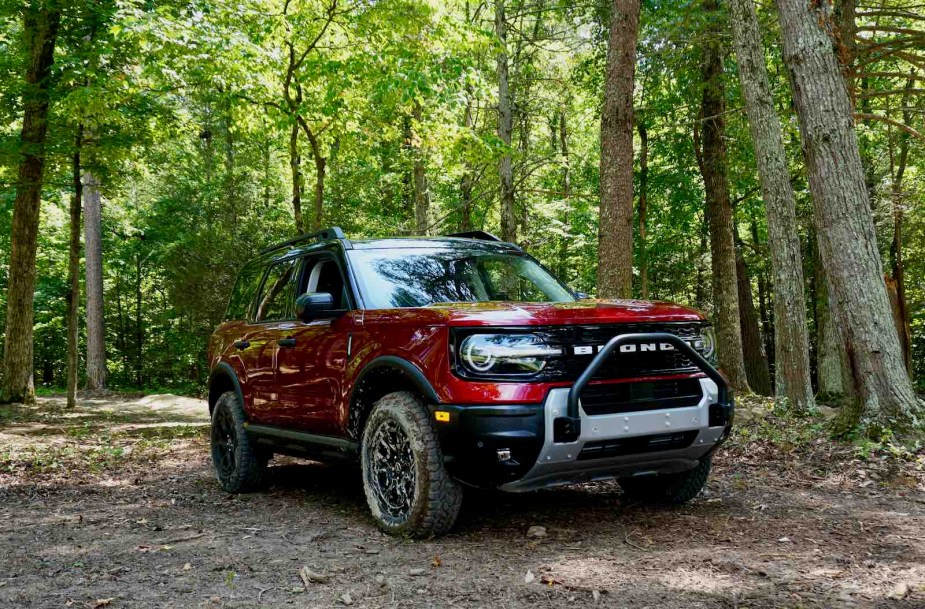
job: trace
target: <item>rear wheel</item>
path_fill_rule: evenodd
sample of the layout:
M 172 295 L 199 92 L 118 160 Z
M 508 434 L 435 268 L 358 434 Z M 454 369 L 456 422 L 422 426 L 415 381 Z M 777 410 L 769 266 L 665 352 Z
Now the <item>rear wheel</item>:
M 699 462 L 696 468 L 687 472 L 649 477 L 627 478 L 618 480 L 624 492 L 629 498 L 646 501 L 679 505 L 687 502 L 694 498 L 701 492 L 705 485 L 712 467 L 712 457 L 707 457 Z
M 385 396 L 376 403 L 367 421 L 362 438 L 361 457 L 364 490 L 369 507 L 380 528 L 386 533 L 420 538 L 436 536 L 448 532 L 455 522 L 462 502 L 462 487 L 446 473 L 437 435 L 427 408 L 417 396 L 408 392 L 397 392 Z
M 235 392 L 225 392 L 218 400 L 213 410 L 210 435 L 213 466 L 217 478 L 224 490 L 234 493 L 248 492 L 260 488 L 264 483 L 269 456 L 253 445 L 244 428 L 245 418 L 243 406 Z

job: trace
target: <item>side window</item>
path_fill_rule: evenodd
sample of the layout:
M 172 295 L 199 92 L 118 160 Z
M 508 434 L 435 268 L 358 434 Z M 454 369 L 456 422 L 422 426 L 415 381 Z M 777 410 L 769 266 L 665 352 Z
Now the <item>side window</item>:
M 260 292 L 255 317 L 256 321 L 280 320 L 290 318 L 292 306 L 294 302 L 293 282 L 297 261 L 296 259 L 290 259 L 270 266 Z
M 346 292 L 346 286 L 339 267 L 333 259 L 326 257 L 311 259 L 306 260 L 300 293 L 328 292 L 332 295 L 335 309 L 348 309 L 349 303 Z
M 243 267 L 239 273 L 231 295 L 225 317 L 226 320 L 241 320 L 247 318 L 259 287 L 262 276 L 263 266 L 256 264 L 248 264 Z

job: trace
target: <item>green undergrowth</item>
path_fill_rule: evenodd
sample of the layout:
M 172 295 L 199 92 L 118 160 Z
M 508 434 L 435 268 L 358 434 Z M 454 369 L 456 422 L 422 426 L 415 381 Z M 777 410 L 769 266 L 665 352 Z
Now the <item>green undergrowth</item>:
M 823 405 L 813 411 L 805 413 L 796 413 L 789 409 L 785 401 L 776 401 L 769 397 L 751 395 L 736 397 L 737 412 L 734 427 L 727 446 L 734 450 L 746 450 L 755 445 L 771 446 L 781 453 L 815 455 L 824 451 L 828 454 L 868 460 L 887 460 L 920 461 L 925 458 L 925 446 L 920 439 L 898 439 L 887 430 L 874 438 L 859 433 L 839 434 L 836 424 L 838 409 Z

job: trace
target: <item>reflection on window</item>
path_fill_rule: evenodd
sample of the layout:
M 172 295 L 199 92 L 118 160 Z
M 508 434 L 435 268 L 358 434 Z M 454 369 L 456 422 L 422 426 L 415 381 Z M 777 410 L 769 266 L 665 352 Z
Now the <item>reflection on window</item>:
M 297 260 L 291 259 L 273 265 L 269 269 L 259 297 L 256 316 L 256 321 L 283 319 L 290 317 L 290 304 L 294 301 L 292 280 Z
M 437 303 L 502 301 L 525 302 L 562 302 L 575 300 L 570 292 L 538 264 L 527 256 L 504 254 L 461 252 L 446 250 L 405 249 L 401 250 L 354 250 L 349 254 L 354 264 L 367 305 L 371 308 L 419 307 Z

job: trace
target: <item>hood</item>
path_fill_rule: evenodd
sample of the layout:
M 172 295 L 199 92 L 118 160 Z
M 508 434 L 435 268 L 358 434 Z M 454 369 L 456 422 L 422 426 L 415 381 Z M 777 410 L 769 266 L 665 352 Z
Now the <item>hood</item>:
M 446 317 L 447 324 L 451 326 L 502 326 L 525 325 L 531 326 L 552 325 L 593 325 L 629 323 L 676 322 L 694 322 L 704 320 L 704 315 L 697 310 L 665 302 L 634 300 L 589 300 L 575 302 L 559 303 L 523 303 L 501 302 L 436 304 L 426 308 L 442 312 Z

